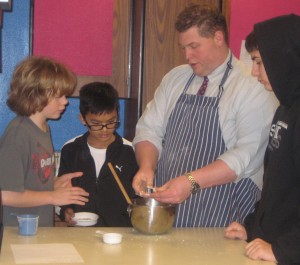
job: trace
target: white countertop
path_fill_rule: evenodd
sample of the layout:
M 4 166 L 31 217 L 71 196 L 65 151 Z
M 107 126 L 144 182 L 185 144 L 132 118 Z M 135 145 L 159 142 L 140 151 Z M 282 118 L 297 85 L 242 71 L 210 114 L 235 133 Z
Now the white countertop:
M 29 247 L 34 247 L 64 246 L 66 245 L 74 247 L 82 259 L 80 263 L 71 262 L 67 263 L 46 263 L 49 264 L 63 264 L 114 265 L 118 264 L 123 265 L 192 265 L 196 264 L 207 265 L 269 265 L 274 263 L 262 261 L 252 261 L 245 256 L 245 242 L 238 240 L 231 240 L 224 238 L 224 228 L 173 228 L 168 234 L 160 235 L 144 235 L 136 231 L 132 228 L 113 228 L 91 227 L 67 227 L 39 228 L 36 236 L 22 236 L 18 235 L 18 228 L 6 227 L 4 231 L 0 260 L 0 264 L 10 265 L 15 264 L 15 259 L 13 253 L 15 246 L 22 250 L 24 243 Z M 110 245 L 103 243 L 102 236 L 96 235 L 95 230 L 100 230 L 104 232 L 117 232 L 123 234 L 123 239 L 120 245 Z M 38 263 L 26 263 L 29 264 L 42 264 L 41 261 Z M 39 256 L 33 252 L 32 257 Z M 25 264 L 23 261 L 17 264 Z M 68 244 L 60 245 L 64 243 Z

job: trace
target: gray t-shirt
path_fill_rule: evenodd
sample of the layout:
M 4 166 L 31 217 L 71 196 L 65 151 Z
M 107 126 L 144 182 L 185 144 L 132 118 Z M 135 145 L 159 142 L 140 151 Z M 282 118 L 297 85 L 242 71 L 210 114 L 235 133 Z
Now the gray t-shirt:
M 18 117 L 12 120 L 6 129 L 0 140 L 0 186 L 1 190 L 20 192 L 25 190 L 40 191 L 51 191 L 54 187 L 54 176 L 55 168 L 53 147 L 50 134 L 49 132 L 44 132 L 37 127 L 28 117 Z M 7 226 L 17 226 L 18 224 L 15 214 L 39 214 L 39 226 L 53 226 L 54 216 L 54 210 L 52 205 L 21 208 L 3 206 L 3 223 Z

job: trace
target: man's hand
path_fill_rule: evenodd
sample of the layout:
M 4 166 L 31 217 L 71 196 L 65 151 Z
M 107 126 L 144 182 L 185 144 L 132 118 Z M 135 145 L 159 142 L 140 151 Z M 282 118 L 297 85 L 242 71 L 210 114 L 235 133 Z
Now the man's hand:
M 137 195 L 138 194 L 140 196 L 148 196 L 148 194 L 146 192 L 146 188 L 149 187 L 153 187 L 154 173 L 152 170 L 144 170 L 140 169 L 136 174 L 134 177 L 132 185 Z
M 190 196 L 191 186 L 190 182 L 186 176 L 179 176 L 169 181 L 164 185 L 160 187 L 155 187 L 155 192 L 150 195 L 150 197 L 155 199 L 161 202 L 166 203 L 178 204 L 182 202 Z

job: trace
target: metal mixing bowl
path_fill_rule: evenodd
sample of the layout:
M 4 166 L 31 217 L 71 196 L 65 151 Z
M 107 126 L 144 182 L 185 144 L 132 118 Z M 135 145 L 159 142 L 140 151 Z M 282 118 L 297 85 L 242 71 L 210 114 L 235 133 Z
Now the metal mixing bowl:
M 152 198 L 138 198 L 133 200 L 133 204 L 128 206 L 128 211 L 131 218 L 131 222 L 134 228 L 140 232 L 147 234 L 162 234 L 168 232 L 172 227 L 174 222 L 175 212 L 175 205 L 161 203 L 156 200 Z

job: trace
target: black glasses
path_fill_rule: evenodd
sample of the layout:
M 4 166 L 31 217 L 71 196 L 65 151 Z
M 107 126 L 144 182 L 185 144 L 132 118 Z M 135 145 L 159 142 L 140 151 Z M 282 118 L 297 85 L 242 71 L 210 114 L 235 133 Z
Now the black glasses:
M 115 129 L 120 125 L 120 121 L 116 121 L 114 122 L 110 122 L 106 124 L 96 125 L 91 125 L 86 122 L 86 126 L 92 131 L 98 131 L 103 129 L 104 128 L 111 129 Z

